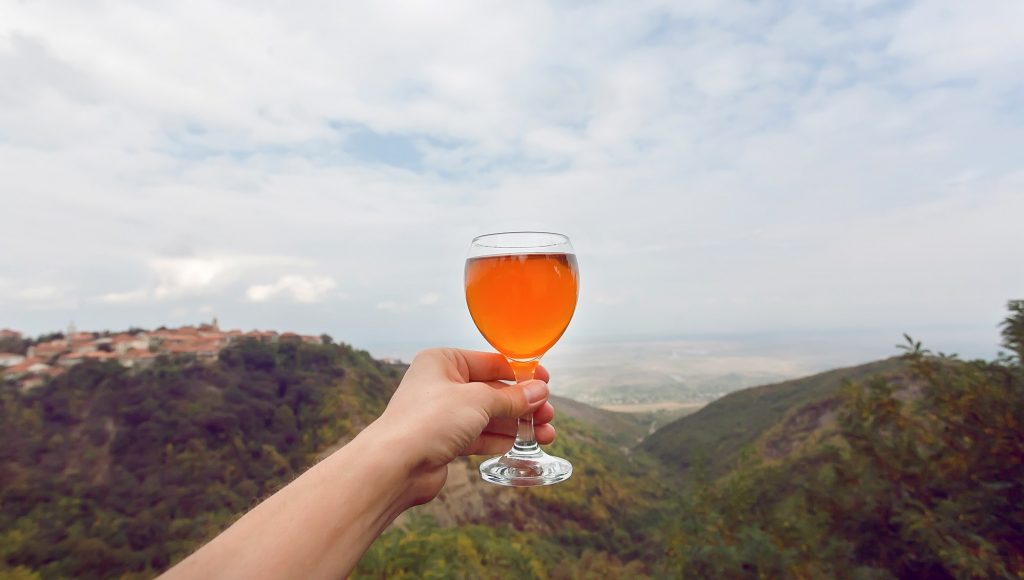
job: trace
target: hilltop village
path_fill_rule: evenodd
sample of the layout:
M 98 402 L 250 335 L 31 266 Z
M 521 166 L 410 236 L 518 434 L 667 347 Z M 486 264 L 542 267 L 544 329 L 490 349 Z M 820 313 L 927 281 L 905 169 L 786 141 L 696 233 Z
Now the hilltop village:
M 0 381 L 15 383 L 24 390 L 31 389 L 85 361 L 115 361 L 128 368 L 145 368 L 161 355 L 193 357 L 198 362 L 205 363 L 216 361 L 221 350 L 239 340 L 250 339 L 263 342 L 296 341 L 319 344 L 324 341 L 321 336 L 301 335 L 292 332 L 221 330 L 215 320 L 208 324 L 151 330 L 134 329 L 119 333 L 78 331 L 73 328 L 55 338 L 37 341 L 27 340 L 28 345 L 24 352 L 0 352 Z M 0 333 L 4 345 L 23 343 L 21 332 L 4 328 Z

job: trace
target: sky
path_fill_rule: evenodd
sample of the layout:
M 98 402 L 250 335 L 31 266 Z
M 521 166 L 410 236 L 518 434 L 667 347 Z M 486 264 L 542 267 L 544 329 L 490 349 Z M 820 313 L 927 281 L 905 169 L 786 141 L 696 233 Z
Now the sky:
M 461 293 L 463 261 L 473 235 L 523 229 L 566 232 L 576 246 L 582 277 L 579 310 L 564 340 L 571 343 L 721 336 L 877 339 L 888 349 L 904 330 L 931 343 L 994 353 L 1006 299 L 1024 297 L 1024 144 L 1024 3 L 1014 0 L 711 2 L 217 2 L 0 1 L 0 325 L 35 334 L 67 327 L 97 329 L 196 323 L 216 316 L 224 327 L 322 332 L 380 353 L 433 345 L 480 346 Z

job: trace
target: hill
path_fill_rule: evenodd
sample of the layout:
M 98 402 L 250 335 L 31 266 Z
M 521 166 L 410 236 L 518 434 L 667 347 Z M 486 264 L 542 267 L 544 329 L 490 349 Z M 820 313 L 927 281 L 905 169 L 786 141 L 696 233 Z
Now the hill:
M 0 575 L 12 570 L 47 577 L 149 577 L 173 564 L 230 524 L 237 516 L 355 434 L 381 413 L 406 367 L 386 364 L 348 346 L 287 341 L 271 343 L 244 340 L 222 350 L 215 361 L 206 364 L 191 357 L 160 356 L 150 368 L 132 370 L 114 362 L 86 362 L 28 392 L 7 384 L 0 389 L 0 422 L 6 431 L 0 443 Z M 408 516 L 390 538 L 407 536 L 440 523 L 495 527 L 494 545 L 478 545 L 481 558 L 504 553 L 506 543 L 530 545 L 551 557 L 535 565 L 630 570 L 629 577 L 644 573 L 643 561 L 656 552 L 649 523 L 667 489 L 650 473 L 657 468 L 623 451 L 642 436 L 643 426 L 631 418 L 557 398 L 559 438 L 552 451 L 573 459 L 576 477 L 561 486 L 531 490 L 511 490 L 483 484 L 475 473 L 479 458 L 452 465 L 449 483 L 439 499 Z M 380 552 L 390 544 L 382 541 L 369 555 L 362 574 L 389 575 L 397 554 Z M 462 529 L 450 529 L 440 534 L 461 535 Z
M 656 432 L 639 447 L 625 448 L 644 431 L 635 419 L 557 398 L 559 438 L 550 450 L 573 461 L 575 473 L 568 482 L 544 488 L 512 489 L 486 485 L 475 475 L 480 458 L 458 461 L 449 468 L 449 482 L 437 500 L 412 510 L 370 548 L 354 574 L 357 578 L 446 577 L 456 578 L 833 577 L 893 578 L 1021 577 L 1024 565 L 1024 302 L 1014 302 L 1003 330 L 1011 354 L 989 363 L 934 356 L 912 342 L 903 357 L 738 392 Z M 345 345 L 242 341 L 224 349 L 207 365 L 187 358 L 159 357 L 151 368 L 133 372 L 115 363 L 84 362 L 33 391 L 0 388 L 0 578 L 151 577 L 185 555 L 377 416 L 405 371 Z
M 372 359 L 367 353 L 342 345 L 315 345 L 287 342 L 270 345 L 247 341 L 225 350 L 214 364 L 198 364 L 188 357 L 161 357 L 152 368 L 135 373 L 115 362 L 83 362 L 46 384 L 25 393 L 6 385 L 0 393 L 0 423 L 5 427 L 0 446 L 0 556 L 6 566 L 36 570 L 46 577 L 110 577 L 124 574 L 150 576 L 184 556 L 225 527 L 250 505 L 289 481 L 315 459 L 317 451 L 365 426 L 382 410 L 401 376 L 400 370 Z
M 615 412 L 602 409 L 568 398 L 552 395 L 549 400 L 555 406 L 558 417 L 569 417 L 589 425 L 596 430 L 601 433 L 603 440 L 618 447 L 629 448 L 635 447 L 647 435 L 649 422 L 643 415 Z
M 736 391 L 714 401 L 695 413 L 676 420 L 664 426 L 651 435 L 640 445 L 640 449 L 653 455 L 667 466 L 685 470 L 700 464 L 713 475 L 720 475 L 735 463 L 741 452 L 790 413 L 807 404 L 836 396 L 847 382 L 857 382 L 882 373 L 891 373 L 901 368 L 902 364 L 897 357 L 862 365 L 834 370 L 803 378 Z
M 662 553 L 657 536 L 662 507 L 671 492 L 661 468 L 647 457 L 630 452 L 627 446 L 636 442 L 646 428 L 636 419 L 562 398 L 553 398 L 559 437 L 547 450 L 571 461 L 575 467 L 572 479 L 551 487 L 514 489 L 490 485 L 481 480 L 476 469 L 483 458 L 461 459 L 450 465 L 446 486 L 436 500 L 408 511 L 368 552 L 356 572 L 357 578 L 428 577 L 443 569 L 445 578 L 500 578 L 516 575 L 529 578 L 644 578 L 656 571 L 653 565 Z
M 370 549 L 357 571 L 357 578 L 428 577 L 444 569 L 446 578 L 501 578 L 517 574 L 527 578 L 579 578 L 591 573 L 603 578 L 642 578 L 652 574 L 662 551 L 657 536 L 662 507 L 671 492 L 660 468 L 646 457 L 629 455 L 613 444 L 603 441 L 602 432 L 586 423 L 564 416 L 558 418 L 559 439 L 547 449 L 556 455 L 570 459 L 574 466 L 573 477 L 559 485 L 537 488 L 503 488 L 482 482 L 476 470 L 482 458 L 461 459 L 451 464 L 445 488 L 434 501 L 409 511 Z
M 898 377 L 881 375 L 851 383 L 833 397 L 803 404 L 757 441 L 762 453 L 742 454 L 718 478 L 697 477 L 690 490 L 678 495 L 670 512 L 686 515 L 669 521 L 662 538 L 670 557 L 661 572 L 674 577 L 719 577 L 1004 578 L 1024 575 L 1024 383 L 1024 370 L 1015 357 L 994 363 L 931 357 L 916 344 L 911 348 Z M 825 414 L 833 418 L 823 429 L 812 427 Z M 773 449 L 770 443 L 787 443 Z M 831 408 L 823 413 L 822 402 Z
M 723 441 L 707 440 L 721 457 L 709 469 L 668 474 L 641 449 L 624 456 L 599 439 L 610 437 L 571 419 L 559 453 L 572 459 L 579 471 L 568 483 L 550 488 L 499 493 L 479 482 L 471 464 L 453 468 L 460 483 L 373 545 L 357 572 L 362 577 L 490 577 L 565 578 L 706 577 L 710 578 L 819 577 L 899 578 L 1012 577 L 1024 574 L 1024 420 L 1024 372 L 1017 359 L 964 362 L 930 355 L 917 344 L 903 357 L 749 390 L 685 429 L 722 435 Z M 466 505 L 477 501 L 483 508 L 454 519 L 439 509 L 446 504 Z M 583 511 L 561 512 L 567 505 Z

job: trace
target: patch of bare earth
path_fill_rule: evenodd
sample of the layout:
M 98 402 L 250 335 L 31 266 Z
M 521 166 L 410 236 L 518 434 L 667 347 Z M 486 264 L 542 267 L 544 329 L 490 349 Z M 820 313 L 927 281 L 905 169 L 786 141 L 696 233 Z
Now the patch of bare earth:
M 760 446 L 761 454 L 767 460 L 779 460 L 799 453 L 809 442 L 826 437 L 837 429 L 837 411 L 842 402 L 841 394 L 798 407 L 762 437 Z M 920 397 L 923 383 L 913 379 L 905 373 L 887 373 L 884 378 L 895 388 L 894 397 L 904 403 L 909 403 Z

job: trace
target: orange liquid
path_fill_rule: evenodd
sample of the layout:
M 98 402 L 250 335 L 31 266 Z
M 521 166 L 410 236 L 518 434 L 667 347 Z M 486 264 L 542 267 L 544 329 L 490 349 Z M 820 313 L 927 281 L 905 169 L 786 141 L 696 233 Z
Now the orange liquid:
M 570 322 L 576 306 L 578 291 L 578 272 L 576 258 L 571 254 L 523 254 L 474 258 L 467 260 L 465 274 L 467 304 L 476 326 L 487 341 L 499 352 L 510 358 L 521 360 L 535 359 L 544 354 L 562 335 Z

